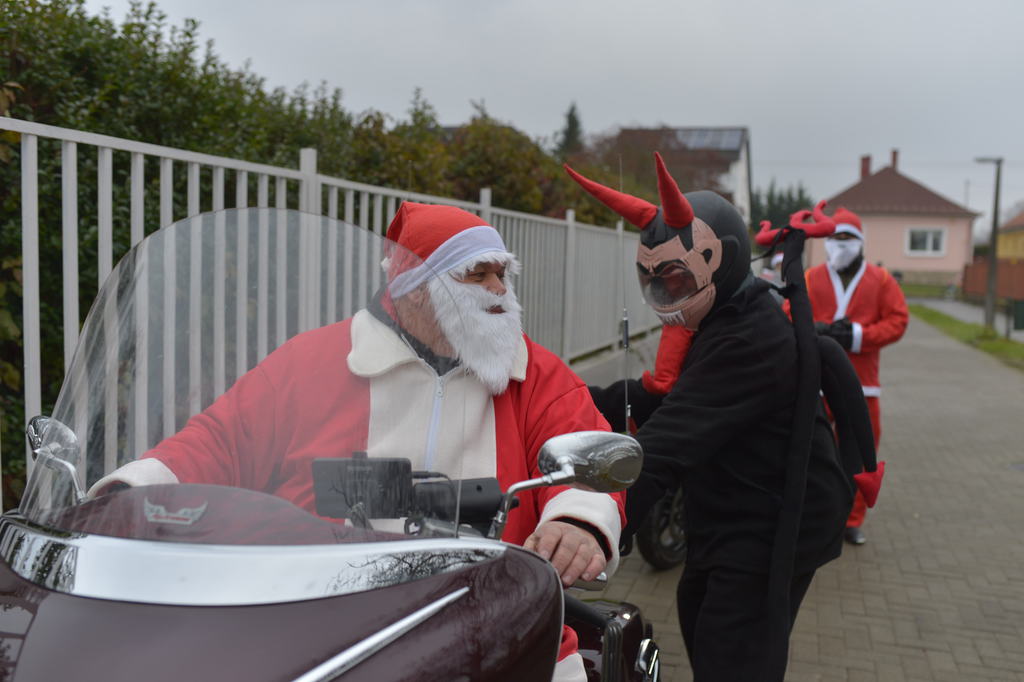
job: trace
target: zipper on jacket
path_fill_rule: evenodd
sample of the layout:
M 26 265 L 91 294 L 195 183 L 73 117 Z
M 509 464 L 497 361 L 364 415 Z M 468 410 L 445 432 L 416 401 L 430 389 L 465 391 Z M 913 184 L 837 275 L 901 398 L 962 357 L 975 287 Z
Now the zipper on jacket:
M 433 471 L 435 466 L 435 462 L 437 455 L 437 442 L 440 425 L 446 379 L 451 373 L 451 372 L 443 376 L 436 376 L 432 411 L 427 440 L 427 446 L 425 458 L 424 467 L 427 471 Z

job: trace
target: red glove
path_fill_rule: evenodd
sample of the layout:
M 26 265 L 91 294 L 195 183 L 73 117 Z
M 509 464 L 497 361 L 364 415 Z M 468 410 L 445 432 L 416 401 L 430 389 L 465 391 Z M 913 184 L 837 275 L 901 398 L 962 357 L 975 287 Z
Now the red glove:
M 878 496 L 885 468 L 885 461 L 879 461 L 875 472 L 864 472 L 854 475 L 855 481 L 868 507 L 874 507 Z

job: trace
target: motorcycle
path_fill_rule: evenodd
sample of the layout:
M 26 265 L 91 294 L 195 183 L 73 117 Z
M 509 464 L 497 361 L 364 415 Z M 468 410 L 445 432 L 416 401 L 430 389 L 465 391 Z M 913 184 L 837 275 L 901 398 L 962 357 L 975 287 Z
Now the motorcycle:
M 299 332 L 344 319 L 368 304 L 381 279 L 380 260 L 408 265 L 413 256 L 365 230 L 329 218 L 280 209 L 240 209 L 204 214 L 164 228 L 141 241 L 116 267 L 91 308 L 51 417 L 35 417 L 26 429 L 33 461 L 20 508 L 0 517 L 0 678 L 7 680 L 77 679 L 358 680 L 550 680 L 565 623 L 576 630 L 588 680 L 657 681 L 660 657 L 649 626 L 634 605 L 579 600 L 564 591 L 553 566 L 534 553 L 498 540 L 523 492 L 560 484 L 598 492 L 622 491 L 639 473 L 640 447 L 626 436 L 601 432 L 568 433 L 545 442 L 538 456 L 539 475 L 504 489 L 467 458 L 448 457 L 443 468 L 422 461 L 423 443 L 405 442 L 409 453 L 326 453 L 312 461 L 313 508 L 303 508 L 266 490 L 187 482 L 102 486 L 102 482 L 182 427 L 274 348 Z M 457 410 L 445 423 L 457 431 L 466 412 Z
M 668 492 L 652 507 L 646 519 L 637 530 L 635 541 L 639 552 L 652 567 L 662 570 L 671 569 L 685 562 L 688 546 L 684 523 L 685 511 L 681 488 Z

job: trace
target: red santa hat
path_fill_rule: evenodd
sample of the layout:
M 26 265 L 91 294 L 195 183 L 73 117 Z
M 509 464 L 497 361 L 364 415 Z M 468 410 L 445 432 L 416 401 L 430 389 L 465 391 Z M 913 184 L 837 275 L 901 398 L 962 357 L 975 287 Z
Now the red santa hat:
M 843 233 L 847 233 L 852 235 L 863 241 L 864 237 L 860 219 L 858 215 L 849 210 L 844 207 L 838 207 L 831 218 L 836 223 L 835 234 Z
M 497 262 L 514 269 L 517 265 L 516 257 L 508 251 L 499 233 L 477 215 L 453 206 L 421 204 L 405 201 L 400 207 L 386 233 L 386 239 L 402 248 L 390 248 L 383 265 L 388 274 L 390 294 L 394 297 L 403 296 L 438 274 L 466 269 L 482 262 Z

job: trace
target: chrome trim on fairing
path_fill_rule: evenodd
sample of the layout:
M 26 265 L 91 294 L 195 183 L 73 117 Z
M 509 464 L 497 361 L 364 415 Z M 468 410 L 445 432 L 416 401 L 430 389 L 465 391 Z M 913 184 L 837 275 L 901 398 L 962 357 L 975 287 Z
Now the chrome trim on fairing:
M 434 615 L 449 604 L 459 599 L 469 592 L 469 587 L 463 587 L 399 620 L 333 657 L 297 678 L 292 682 L 326 682 L 334 679 L 357 665 Z
M 0 558 L 19 576 L 42 587 L 74 595 L 113 600 L 160 604 L 221 606 L 279 603 L 331 597 L 399 584 L 467 567 L 502 556 L 507 546 L 487 539 L 422 539 L 330 545 L 212 545 L 140 540 L 54 531 L 34 526 L 21 519 L 6 516 L 0 519 Z

